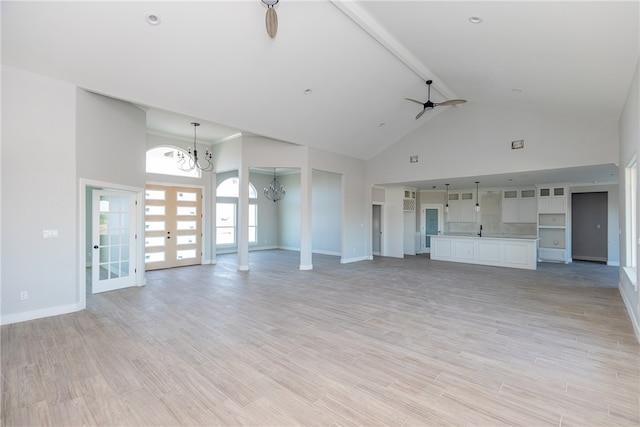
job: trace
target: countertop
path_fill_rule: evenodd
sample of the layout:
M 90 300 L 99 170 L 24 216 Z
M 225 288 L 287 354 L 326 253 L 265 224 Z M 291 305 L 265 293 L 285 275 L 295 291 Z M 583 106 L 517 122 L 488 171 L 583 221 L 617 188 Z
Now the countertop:
M 499 239 L 522 240 L 539 240 L 538 236 L 532 235 L 501 234 L 495 234 L 491 233 L 483 234 L 481 237 L 476 234 L 472 233 L 457 233 L 448 233 L 432 235 L 428 235 L 431 237 L 442 237 L 457 238 L 490 239 Z

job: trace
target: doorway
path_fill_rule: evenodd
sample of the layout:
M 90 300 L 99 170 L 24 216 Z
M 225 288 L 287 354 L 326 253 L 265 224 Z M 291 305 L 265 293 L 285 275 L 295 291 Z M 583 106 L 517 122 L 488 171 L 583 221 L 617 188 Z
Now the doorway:
M 608 259 L 608 192 L 591 192 L 589 193 L 573 193 L 572 196 L 571 236 L 572 244 L 572 259 L 578 260 L 607 263 Z
M 145 270 L 149 271 L 158 269 L 201 264 L 202 248 L 202 188 L 155 185 L 147 185 L 145 192 Z
M 443 227 L 442 205 L 422 204 L 421 207 L 421 216 L 422 220 L 421 229 L 421 253 L 431 253 L 431 240 L 430 236 L 433 235 L 441 234 Z
M 382 205 L 374 204 L 372 207 L 372 255 L 377 256 L 381 256 L 382 254 Z
M 95 189 L 92 196 L 93 237 L 92 276 L 92 293 L 99 293 L 133 286 L 135 282 L 135 257 L 136 251 L 135 236 L 135 194 L 128 192 L 99 190 Z

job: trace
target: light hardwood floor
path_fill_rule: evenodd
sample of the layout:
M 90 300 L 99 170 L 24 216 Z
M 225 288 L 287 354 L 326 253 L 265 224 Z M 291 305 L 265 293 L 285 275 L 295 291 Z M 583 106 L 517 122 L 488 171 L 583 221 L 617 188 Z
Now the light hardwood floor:
M 313 271 L 298 271 L 299 253 L 284 251 L 251 252 L 249 272 L 237 272 L 235 255 L 219 256 L 217 265 L 189 267 L 147 273 L 147 286 L 90 296 L 86 311 L 2 327 L 2 425 L 217 425 L 410 426 L 414 425 L 639 426 L 640 350 L 617 288 L 618 268 L 585 263 L 571 265 L 541 264 L 537 272 L 432 261 L 425 256 L 367 261 L 341 265 L 337 257 L 313 255 Z

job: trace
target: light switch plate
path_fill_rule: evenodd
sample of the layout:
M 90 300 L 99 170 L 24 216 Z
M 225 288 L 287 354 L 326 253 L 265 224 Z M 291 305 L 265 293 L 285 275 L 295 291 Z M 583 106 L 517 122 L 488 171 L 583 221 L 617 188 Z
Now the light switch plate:
M 43 230 L 43 232 L 42 234 L 44 239 L 51 238 L 57 238 L 58 236 L 58 230 L 54 230 Z

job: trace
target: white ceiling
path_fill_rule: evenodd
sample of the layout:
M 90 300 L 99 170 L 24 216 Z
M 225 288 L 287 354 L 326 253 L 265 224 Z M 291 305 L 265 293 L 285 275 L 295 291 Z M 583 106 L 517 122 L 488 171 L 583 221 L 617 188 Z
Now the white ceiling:
M 350 1 L 281 0 L 276 7 L 280 28 L 275 39 L 269 39 L 265 29 L 265 6 L 259 0 L 160 2 L 56 2 L 2 1 L 2 63 L 56 78 L 95 92 L 136 103 L 148 109 L 148 128 L 153 132 L 193 139 L 192 121 L 199 121 L 198 141 L 218 142 L 240 131 L 319 148 L 367 160 L 419 127 L 437 119 L 439 108 L 414 121 L 421 106 L 403 100 L 407 97 L 426 100 L 425 79 L 433 79 L 432 101 L 464 97 L 471 103 L 618 120 L 639 55 L 638 1 L 497 2 L 471 1 Z M 160 26 L 149 25 L 144 17 L 151 12 L 161 18 Z M 468 21 L 469 16 L 480 16 L 484 22 L 475 25 Z

